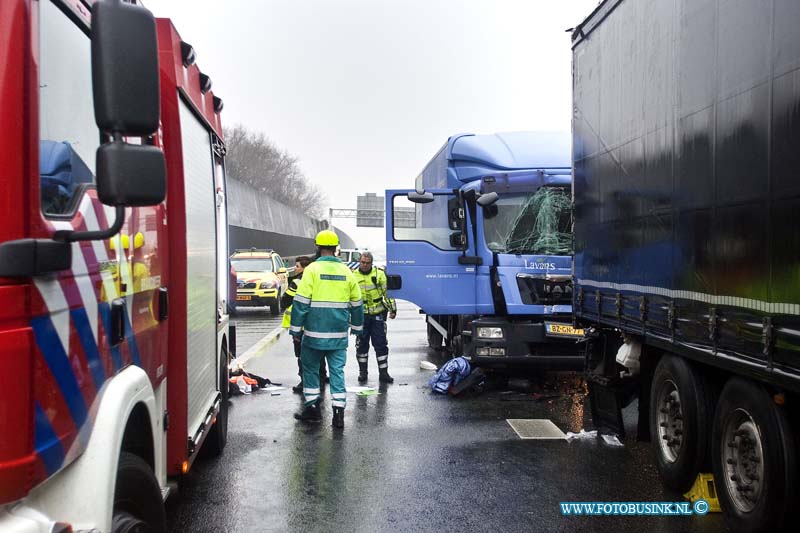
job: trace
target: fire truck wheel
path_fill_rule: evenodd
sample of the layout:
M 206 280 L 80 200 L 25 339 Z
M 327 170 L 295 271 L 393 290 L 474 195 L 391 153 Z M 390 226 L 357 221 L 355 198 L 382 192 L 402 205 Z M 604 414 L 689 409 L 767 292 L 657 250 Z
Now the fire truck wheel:
M 112 527 L 112 533 L 133 533 L 141 531 L 158 532 L 166 532 L 166 516 L 160 488 L 151 468 L 143 459 L 136 455 L 128 452 L 122 452 L 120 455 L 115 488 Z
M 797 451 L 791 424 L 784 409 L 776 404 L 771 394 L 759 384 L 740 378 L 731 378 L 721 393 L 713 426 L 712 447 L 713 472 L 720 505 L 733 531 L 770 530 L 785 530 L 795 520 L 798 487 Z
M 229 389 L 227 385 L 229 376 L 227 351 L 223 348 L 220 358 L 220 369 L 219 384 L 221 397 L 219 410 L 216 419 L 200 451 L 203 456 L 208 458 L 218 456 L 222 453 L 227 441 Z
M 701 374 L 686 359 L 664 354 L 654 372 L 651 388 L 650 423 L 650 435 L 657 465 L 664 483 L 673 489 L 684 492 L 690 488 L 706 461 L 713 406 L 709 388 Z

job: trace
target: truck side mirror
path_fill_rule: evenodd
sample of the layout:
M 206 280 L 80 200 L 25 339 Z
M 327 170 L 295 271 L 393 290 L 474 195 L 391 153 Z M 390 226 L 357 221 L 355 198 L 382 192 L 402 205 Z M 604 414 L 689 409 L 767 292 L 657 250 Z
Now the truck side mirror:
M 428 192 L 420 193 L 412 191 L 407 194 L 408 200 L 414 203 L 423 204 L 430 203 L 434 201 L 434 197 L 432 193 Z
M 478 197 L 477 201 L 478 205 L 485 208 L 493 205 L 498 201 L 499 197 L 497 192 L 492 191 L 492 192 L 482 194 Z
M 449 243 L 452 248 L 461 250 L 465 248 L 466 244 L 466 240 L 464 234 L 460 232 L 455 232 L 450 234 L 449 239 Z
M 158 129 L 160 117 L 158 56 L 155 19 L 147 9 L 117 0 L 94 2 L 92 9 L 91 42 L 93 92 L 96 122 L 100 130 L 134 136 L 149 135 Z
M 387 290 L 398 290 L 402 288 L 402 279 L 400 275 L 386 274 L 387 284 Z
M 452 198 L 448 200 L 448 225 L 451 230 L 460 230 L 462 226 L 462 222 L 464 218 L 464 210 L 458 198 Z
M 146 8 L 115 0 L 93 3 L 91 34 L 93 91 L 96 121 L 99 129 L 112 135 L 113 141 L 100 147 L 97 154 L 97 187 L 99 199 L 106 205 L 119 206 L 135 206 L 156 205 L 164 200 L 166 192 L 166 167 L 163 152 L 155 146 L 126 144 L 122 136 L 148 136 L 158 131 L 160 116 L 160 99 L 158 51 L 155 18 Z

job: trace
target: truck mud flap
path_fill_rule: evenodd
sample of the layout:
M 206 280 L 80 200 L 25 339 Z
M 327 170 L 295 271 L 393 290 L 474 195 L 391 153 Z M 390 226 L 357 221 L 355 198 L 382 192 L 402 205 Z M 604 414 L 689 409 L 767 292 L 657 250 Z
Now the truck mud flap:
M 625 395 L 623 389 L 619 384 L 601 376 L 587 376 L 587 382 L 589 393 L 589 401 L 592 419 L 597 430 L 602 434 L 617 434 L 620 438 L 624 438 L 625 434 L 622 412 L 625 400 Z
M 237 355 L 236 342 L 236 323 L 229 323 L 228 346 L 229 356 L 230 360 L 235 359 Z

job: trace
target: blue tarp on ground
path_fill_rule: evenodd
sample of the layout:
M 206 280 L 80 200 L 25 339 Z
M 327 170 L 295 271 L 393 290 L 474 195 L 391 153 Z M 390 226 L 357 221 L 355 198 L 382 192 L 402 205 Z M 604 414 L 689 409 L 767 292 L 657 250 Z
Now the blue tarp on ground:
M 469 362 L 463 357 L 460 357 L 450 360 L 441 367 L 434 376 L 430 377 L 429 384 L 434 392 L 447 393 L 450 386 L 458 384 L 462 380 L 470 374 L 471 370 Z

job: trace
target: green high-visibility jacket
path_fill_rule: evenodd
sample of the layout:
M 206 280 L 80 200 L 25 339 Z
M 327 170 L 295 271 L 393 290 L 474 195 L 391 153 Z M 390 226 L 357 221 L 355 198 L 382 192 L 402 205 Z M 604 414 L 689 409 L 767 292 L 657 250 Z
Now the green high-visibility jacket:
M 387 280 L 384 271 L 378 268 L 373 267 L 370 272 L 365 274 L 357 267 L 353 272 L 361 290 L 362 297 L 364 305 L 364 313 L 368 315 L 377 315 L 388 311 L 393 313 L 396 312 L 396 305 L 395 300 L 388 297 L 387 292 Z
M 358 335 L 363 329 L 363 309 L 361 292 L 353 274 L 337 257 L 325 256 L 318 259 L 305 268 L 292 304 L 291 323 L 289 331 L 291 335 L 303 335 L 303 343 L 308 347 L 321 350 L 331 350 L 346 349 L 348 342 L 348 328 Z

